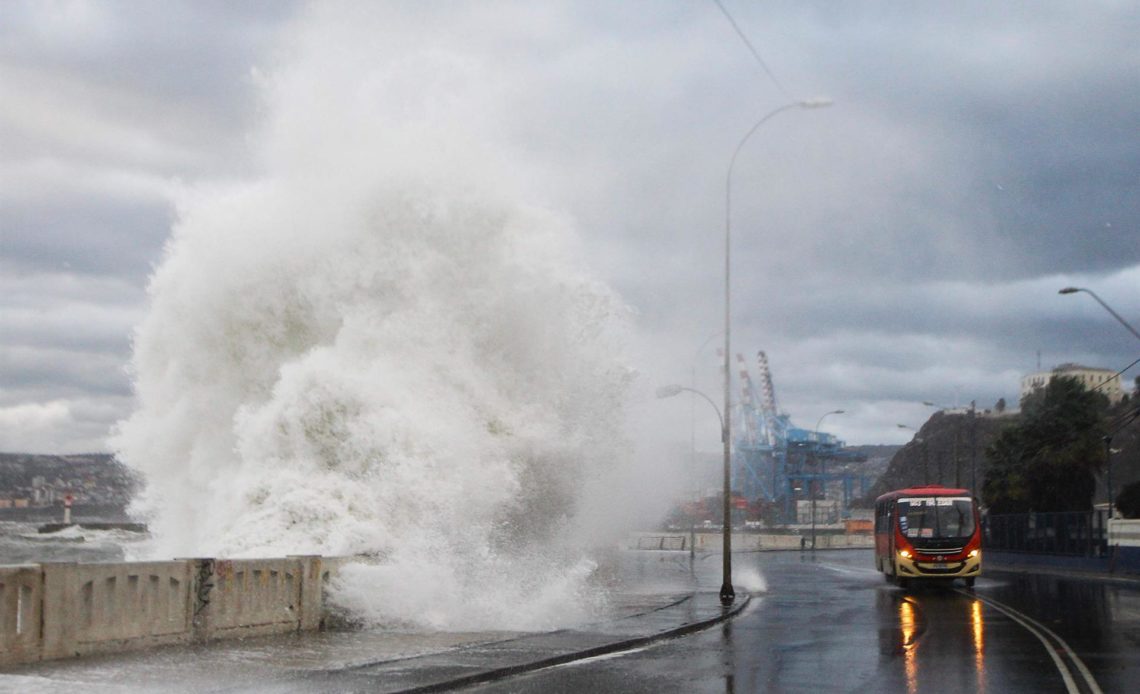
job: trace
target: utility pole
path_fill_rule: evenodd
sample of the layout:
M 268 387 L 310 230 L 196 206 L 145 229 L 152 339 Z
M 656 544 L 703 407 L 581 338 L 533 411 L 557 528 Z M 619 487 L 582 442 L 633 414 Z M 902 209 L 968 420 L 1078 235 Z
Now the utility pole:
M 977 454 L 976 431 L 976 401 L 971 401 L 971 406 L 969 414 L 970 420 L 970 444 L 971 466 L 971 490 L 972 496 L 977 497 L 978 493 L 976 473 L 976 458 Z

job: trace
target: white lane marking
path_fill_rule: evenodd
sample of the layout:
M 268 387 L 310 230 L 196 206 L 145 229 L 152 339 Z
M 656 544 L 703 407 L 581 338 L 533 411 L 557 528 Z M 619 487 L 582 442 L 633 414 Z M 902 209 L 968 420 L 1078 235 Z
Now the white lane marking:
M 962 594 L 979 600 L 1009 617 L 1035 635 L 1043 644 L 1060 671 L 1070 693 L 1079 694 L 1079 690 L 1071 672 L 1056 652 L 1058 647 L 1062 649 L 1081 674 L 1092 694 L 1104 694 L 1093 676 L 1083 662 L 1063 639 L 1051 630 L 1025 614 L 994 599 L 971 593 L 967 591 L 957 590 Z M 1056 643 L 1050 643 L 1042 631 L 1053 639 Z
M 543 669 L 555 669 L 573 667 L 584 664 L 588 664 L 606 660 L 620 658 L 647 650 L 655 644 L 642 646 L 586 658 L 556 665 Z
M 1044 635 L 1016 614 L 986 600 L 982 601 L 1010 618 L 1022 626 L 1040 640 L 1062 676 L 1067 690 L 1071 694 L 1080 694 L 1071 672 L 1061 659 L 1053 645 L 1048 641 Z
M 1094 677 L 1083 662 L 1070 647 L 1061 637 L 1044 625 L 1037 622 L 1022 613 L 1018 613 L 1028 619 L 1050 636 L 1062 647 L 1071 660 L 1077 667 L 1087 684 L 1094 694 L 1103 694 L 1103 693 Z M 988 600 L 993 603 L 997 603 L 997 601 L 991 598 L 984 598 L 984 600 Z M 1014 609 L 1004 605 L 1007 609 Z
M 821 568 L 833 571 L 840 574 L 863 575 L 878 574 L 878 569 L 863 567 L 856 567 L 840 565 L 826 564 L 816 564 Z

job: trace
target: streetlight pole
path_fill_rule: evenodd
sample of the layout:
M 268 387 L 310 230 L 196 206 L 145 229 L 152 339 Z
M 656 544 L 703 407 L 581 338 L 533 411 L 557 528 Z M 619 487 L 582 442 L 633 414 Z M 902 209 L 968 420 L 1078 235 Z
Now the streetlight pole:
M 700 358 L 701 354 L 710 342 L 721 335 L 719 331 L 708 336 L 695 353 L 691 368 L 691 381 L 690 388 L 695 392 L 697 384 L 696 380 L 697 362 Z M 695 466 L 696 455 L 695 448 L 695 395 L 691 401 L 692 406 L 691 409 L 691 463 Z
M 1115 318 L 1138 339 L 1140 339 L 1140 333 L 1134 328 L 1110 307 L 1095 293 L 1091 290 L 1085 288 L 1075 287 L 1066 287 L 1058 291 L 1059 294 L 1071 294 L 1079 292 L 1083 292 L 1088 294 L 1094 298 L 1097 302 Z
M 694 388 L 690 388 L 683 386 L 674 384 L 661 387 L 657 389 L 656 394 L 657 398 L 665 398 L 672 397 L 682 392 L 689 392 L 704 399 L 711 405 L 718 416 L 718 419 L 721 425 L 721 431 L 722 437 L 727 435 L 726 423 L 726 419 L 722 414 L 715 402 L 704 393 Z M 692 539 L 693 533 L 691 524 L 690 557 L 691 561 L 693 557 L 693 546 Z
M 969 414 L 970 428 L 970 449 L 971 481 L 971 496 L 978 497 L 976 473 L 977 444 L 976 439 L 977 416 L 976 407 L 976 401 L 971 401 Z
M 1113 502 L 1112 467 L 1111 462 L 1112 450 L 1111 446 L 1112 440 L 1112 435 L 1107 435 L 1102 438 L 1105 445 L 1106 461 L 1106 480 L 1108 500 L 1108 515 L 1109 519 L 1113 518 Z
M 761 117 L 743 136 L 732 153 L 726 175 L 725 196 L 724 350 L 723 482 L 723 577 L 720 595 L 721 606 L 728 607 L 735 601 L 735 594 L 731 579 L 731 421 L 730 412 L 731 380 L 731 325 L 730 320 L 731 288 L 731 188 L 732 176 L 737 158 L 746 143 L 761 126 L 779 113 L 796 108 L 808 109 L 825 107 L 831 104 L 830 99 L 812 99 L 790 102 L 772 110 Z
M 960 423 L 956 421 L 955 426 L 955 435 L 953 448 L 953 452 L 955 468 L 955 486 L 960 486 L 959 477 L 958 443 Z M 942 458 L 940 454 L 936 459 L 936 476 L 935 483 L 941 485 L 942 483 Z M 921 403 L 925 406 L 934 408 L 938 411 L 944 413 L 952 408 L 929 401 L 924 401 Z M 924 482 L 928 482 L 928 471 L 926 459 L 924 458 Z M 924 442 L 924 456 L 926 450 Z M 954 402 L 957 403 L 957 394 Z M 955 410 L 958 404 L 955 404 Z
M 811 522 L 811 548 L 814 553 L 816 546 L 816 495 L 814 489 L 814 484 L 809 480 L 808 487 L 810 498 Z M 820 426 L 825 417 L 834 414 L 844 414 L 846 410 L 838 409 L 823 414 L 819 419 L 814 430 L 818 436 L 820 432 Z
M 901 429 L 907 429 L 915 432 L 913 440 L 921 446 L 922 463 L 923 471 L 923 484 L 929 484 L 927 453 L 927 447 L 925 439 L 917 435 L 919 431 L 907 425 L 899 423 L 897 427 Z
M 690 399 L 691 429 L 690 476 L 696 468 L 695 431 L 695 410 L 696 376 L 697 362 L 706 346 L 720 335 L 719 331 L 708 336 L 695 353 L 691 368 L 691 384 L 690 389 L 694 396 Z M 694 526 L 695 520 L 691 516 L 690 521 L 690 556 L 691 564 L 695 557 L 695 548 L 694 541 L 695 533 Z

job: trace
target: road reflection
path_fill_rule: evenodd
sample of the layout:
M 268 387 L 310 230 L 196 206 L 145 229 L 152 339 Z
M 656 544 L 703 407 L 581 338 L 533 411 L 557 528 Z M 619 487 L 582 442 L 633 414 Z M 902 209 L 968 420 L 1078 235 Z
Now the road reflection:
M 961 681 L 963 673 L 972 671 L 975 691 L 984 692 L 987 686 L 985 653 L 986 627 L 983 605 L 980 600 L 940 588 L 929 588 L 909 593 L 891 588 L 880 588 L 877 592 L 876 606 L 879 617 L 879 647 L 881 661 L 895 661 L 901 657 L 907 694 L 946 688 L 948 682 Z
M 908 693 L 912 694 L 917 692 L 917 665 L 916 661 L 917 641 L 919 630 L 914 601 L 908 598 L 904 598 L 898 602 L 898 617 L 902 640 L 901 646 L 903 654 Z
M 978 691 L 984 691 L 986 682 L 984 654 L 985 636 L 982 602 L 973 598 L 970 602 L 970 611 L 971 629 L 973 637 L 975 673 Z
M 978 582 L 975 594 L 941 585 L 917 585 L 906 591 L 884 584 L 866 553 L 818 552 L 814 555 L 770 552 L 738 556 L 738 595 L 748 592 L 745 577 L 754 574 L 760 587 L 749 608 L 708 635 L 678 642 L 674 649 L 655 649 L 653 658 L 633 659 L 624 673 L 643 678 L 663 667 L 680 686 L 659 691 L 744 692 L 824 691 L 957 692 L 1066 692 L 1066 682 L 1041 640 L 1017 620 L 982 601 L 994 600 L 1023 613 L 1062 636 L 1093 673 L 1104 691 L 1133 691 L 1140 674 L 1140 592 L 1132 584 L 1069 580 L 1051 576 L 993 571 Z M 714 593 L 722 580 L 718 555 L 700 556 L 691 564 L 687 553 L 655 553 L 630 566 L 628 587 L 683 593 L 685 588 Z

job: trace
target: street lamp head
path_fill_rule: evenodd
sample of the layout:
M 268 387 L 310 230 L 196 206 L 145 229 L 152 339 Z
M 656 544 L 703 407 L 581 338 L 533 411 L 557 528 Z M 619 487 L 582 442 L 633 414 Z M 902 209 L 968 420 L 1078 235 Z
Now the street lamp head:
M 834 414 L 844 414 L 846 410 L 840 409 L 836 409 L 825 413 L 820 417 L 816 424 L 815 431 L 819 431 L 823 420 L 828 416 Z
M 1088 294 L 1138 339 L 1140 339 L 1140 331 L 1138 331 L 1099 297 L 1096 293 L 1089 289 L 1077 287 L 1066 287 L 1059 290 L 1059 294 L 1070 294 L 1079 292 L 1083 292 Z
M 797 104 L 800 108 L 809 109 L 830 107 L 834 103 L 830 98 L 824 97 L 816 97 L 809 99 L 805 99 L 797 101 Z
M 682 392 L 684 388 L 682 386 L 675 384 L 663 386 L 656 390 L 656 397 L 660 399 L 676 396 Z

